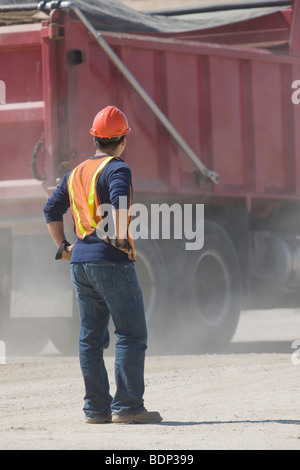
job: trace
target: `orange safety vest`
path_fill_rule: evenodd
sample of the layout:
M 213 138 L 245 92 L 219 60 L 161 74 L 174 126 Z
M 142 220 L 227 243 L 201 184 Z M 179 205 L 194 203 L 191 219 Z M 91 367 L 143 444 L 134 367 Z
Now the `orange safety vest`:
M 89 159 L 81 163 L 73 170 L 71 172 L 68 179 L 68 189 L 70 201 L 70 206 L 75 225 L 75 231 L 78 238 L 82 239 L 94 232 L 102 218 L 97 210 L 101 203 L 96 188 L 98 178 L 105 167 L 111 160 L 118 157 L 109 156 L 98 159 Z M 132 251 L 132 257 L 135 261 L 135 252 L 134 243 L 129 233 L 128 234 L 128 238 Z M 132 201 L 132 187 L 131 189 L 130 206 Z M 131 221 L 129 217 L 129 226 Z

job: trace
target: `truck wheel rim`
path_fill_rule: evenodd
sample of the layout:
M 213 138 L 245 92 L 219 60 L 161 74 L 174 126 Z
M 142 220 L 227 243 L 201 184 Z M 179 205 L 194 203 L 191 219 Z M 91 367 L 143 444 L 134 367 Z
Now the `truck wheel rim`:
M 228 310 L 230 307 L 230 275 L 223 257 L 217 251 L 209 250 L 200 255 L 197 261 L 194 272 L 194 296 L 197 309 L 197 316 L 201 316 L 204 321 L 209 324 L 215 324 L 221 321 L 227 314 Z

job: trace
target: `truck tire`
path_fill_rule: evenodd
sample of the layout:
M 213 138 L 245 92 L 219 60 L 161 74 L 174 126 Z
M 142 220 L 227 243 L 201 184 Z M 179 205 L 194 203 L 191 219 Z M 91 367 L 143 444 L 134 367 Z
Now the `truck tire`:
M 229 237 L 219 224 L 206 219 L 204 227 L 204 244 L 202 249 L 198 251 L 185 251 L 180 258 L 181 274 L 181 279 L 177 297 L 181 307 L 181 317 L 182 329 L 185 333 L 191 352 L 218 352 L 224 349 L 231 341 L 238 323 L 240 311 L 241 283 L 239 265 L 235 249 Z
M 143 295 L 146 319 L 149 334 L 148 347 L 158 347 L 161 343 L 161 341 L 166 324 L 166 320 L 168 308 L 168 289 L 166 265 L 159 245 L 155 240 L 147 239 L 148 240 L 139 239 L 135 241 L 136 255 L 136 271 Z

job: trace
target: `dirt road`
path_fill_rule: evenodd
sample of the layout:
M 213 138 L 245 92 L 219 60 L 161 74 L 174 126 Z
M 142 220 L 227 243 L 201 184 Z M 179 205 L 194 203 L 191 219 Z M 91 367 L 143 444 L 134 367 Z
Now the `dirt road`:
M 7 365 L 0 365 L 0 449 L 93 449 L 116 450 L 161 450 L 236 449 L 300 449 L 300 410 L 299 403 L 300 367 L 297 349 L 292 349 L 292 342 L 300 337 L 300 311 L 278 312 L 244 313 L 233 342 L 227 354 L 215 355 L 149 356 L 146 362 L 146 385 L 145 402 L 148 409 L 159 410 L 165 420 L 157 425 L 86 425 L 83 418 L 83 388 L 78 359 L 62 357 L 49 347 L 37 358 L 7 358 Z M 109 356 L 106 361 L 110 377 L 112 394 L 114 389 L 113 368 L 113 357 Z

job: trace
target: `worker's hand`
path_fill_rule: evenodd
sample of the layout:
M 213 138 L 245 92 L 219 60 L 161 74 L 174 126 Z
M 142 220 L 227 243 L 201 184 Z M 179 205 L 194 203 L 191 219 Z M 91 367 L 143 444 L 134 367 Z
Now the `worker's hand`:
M 74 249 L 75 242 L 74 244 L 66 247 L 62 252 L 62 254 L 61 259 L 63 260 L 70 261 L 71 259 L 72 253 L 73 247 Z
M 63 260 L 70 261 L 71 259 L 72 251 L 75 244 L 71 245 L 70 244 L 70 243 L 65 240 L 61 243 L 61 244 L 56 254 L 55 259 L 58 260 L 62 259 Z

